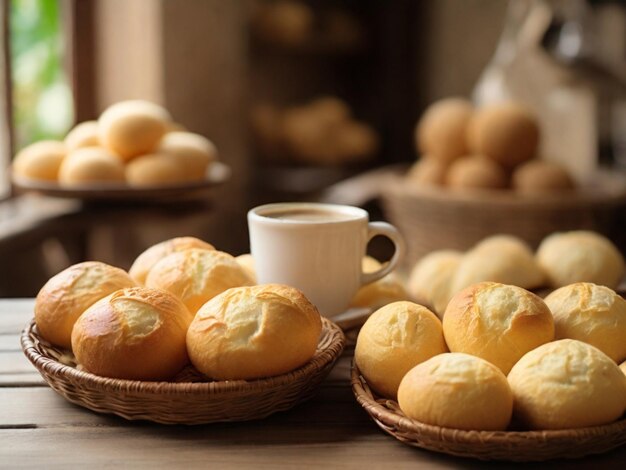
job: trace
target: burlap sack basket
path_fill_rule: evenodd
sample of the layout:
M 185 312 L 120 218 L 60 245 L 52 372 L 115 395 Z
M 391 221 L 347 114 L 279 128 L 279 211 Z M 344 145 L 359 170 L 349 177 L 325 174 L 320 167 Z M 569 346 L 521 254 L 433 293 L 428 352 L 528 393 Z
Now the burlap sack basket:
M 381 429 L 405 444 L 441 453 L 484 460 L 519 461 L 542 461 L 563 458 L 571 459 L 609 451 L 626 443 L 626 416 L 611 424 L 585 428 L 566 430 L 532 431 L 470 431 L 446 428 L 425 424 L 406 417 L 401 411 L 395 401 L 376 397 L 369 387 L 355 364 L 353 362 L 351 377 L 352 388 L 356 399 Z
M 104 378 L 78 369 L 72 352 L 54 347 L 39 336 L 34 320 L 22 331 L 21 344 L 26 356 L 52 388 L 69 401 L 99 413 L 112 413 L 130 420 L 146 420 L 166 424 L 193 424 L 260 419 L 279 411 L 284 411 L 312 397 L 343 351 L 345 338 L 340 328 L 324 317 L 322 331 L 316 352 L 312 359 L 301 367 L 287 374 L 256 380 L 210 381 L 189 365 L 171 382 L 147 382 Z
M 626 212 L 626 193 L 624 178 L 616 174 L 600 174 L 589 186 L 576 191 L 535 196 L 524 196 L 509 190 L 488 190 L 469 192 L 461 192 L 439 187 L 419 186 L 406 180 L 402 170 L 381 180 L 381 200 L 386 218 L 400 230 L 407 242 L 408 251 L 405 260 L 405 267 L 410 267 L 423 256 L 434 250 L 445 249 L 467 250 L 487 236 L 502 233 L 518 236 L 536 248 L 542 239 L 553 232 L 585 229 L 604 233 L 617 242 L 624 241 L 623 223 Z

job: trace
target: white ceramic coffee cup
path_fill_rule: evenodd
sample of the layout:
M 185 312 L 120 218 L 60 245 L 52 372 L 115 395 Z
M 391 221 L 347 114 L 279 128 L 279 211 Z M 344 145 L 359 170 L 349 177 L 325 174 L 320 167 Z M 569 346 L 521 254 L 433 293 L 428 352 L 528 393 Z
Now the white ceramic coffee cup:
M 353 206 L 313 203 L 278 203 L 256 207 L 248 212 L 248 220 L 251 250 L 259 284 L 278 283 L 290 285 L 299 289 L 317 306 L 323 316 L 335 316 L 345 311 L 357 290 L 362 286 L 380 279 L 396 268 L 405 251 L 405 243 L 396 228 L 386 222 L 369 222 L 369 214 L 364 210 Z M 366 253 L 367 245 L 372 238 L 379 235 L 388 237 L 395 246 L 395 252 L 390 261 L 379 270 L 372 273 L 363 273 L 362 260 Z M 276 217 L 289 211 L 313 210 L 333 213 L 338 217 L 327 220 L 307 221 Z

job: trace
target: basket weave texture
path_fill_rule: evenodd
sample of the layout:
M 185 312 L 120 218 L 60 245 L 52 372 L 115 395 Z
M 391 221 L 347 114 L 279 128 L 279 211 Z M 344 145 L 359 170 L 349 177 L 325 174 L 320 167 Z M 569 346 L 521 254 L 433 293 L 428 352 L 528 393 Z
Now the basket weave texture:
M 467 250 L 486 237 L 498 233 L 504 233 L 518 236 L 533 246 L 537 246 L 543 238 L 554 232 L 578 229 L 594 230 L 615 238 L 620 238 L 619 215 L 626 205 L 626 195 L 622 190 L 545 195 L 541 197 L 524 197 L 509 191 L 489 191 L 470 193 L 461 193 L 438 187 L 417 187 L 406 182 L 402 175 L 393 175 L 386 181 L 381 194 L 385 215 L 399 230 L 407 240 L 408 252 L 405 258 L 408 267 L 413 266 L 420 258 L 434 250 L 445 249 Z
M 447 454 L 484 460 L 521 461 L 542 461 L 560 458 L 578 458 L 588 455 L 606 452 L 626 443 L 626 417 L 610 424 L 585 428 L 566 430 L 532 431 L 470 431 L 446 428 L 425 424 L 406 417 L 393 400 L 376 398 L 353 362 L 351 378 L 352 388 L 357 400 L 381 429 L 405 444 Z
M 71 352 L 54 347 L 39 336 L 34 320 L 22 331 L 21 342 L 24 353 L 50 386 L 69 401 L 97 412 L 115 414 L 130 420 L 147 420 L 165 424 L 202 424 L 215 422 L 240 421 L 264 418 L 276 412 L 286 410 L 312 397 L 343 351 L 345 338 L 340 328 L 324 317 L 322 331 L 316 352 L 312 359 L 301 367 L 289 373 L 260 380 L 210 381 L 189 365 L 171 382 L 147 382 L 104 378 L 79 369 Z

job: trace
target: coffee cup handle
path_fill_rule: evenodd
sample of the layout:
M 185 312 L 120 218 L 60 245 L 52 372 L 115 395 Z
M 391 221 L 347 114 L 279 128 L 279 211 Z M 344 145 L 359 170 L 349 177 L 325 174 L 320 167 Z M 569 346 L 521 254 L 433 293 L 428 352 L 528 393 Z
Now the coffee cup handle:
M 396 268 L 399 262 L 404 255 L 406 249 L 404 240 L 401 235 L 395 227 L 385 222 L 370 222 L 368 225 L 368 231 L 367 244 L 376 236 L 384 236 L 390 239 L 395 246 L 395 250 L 391 260 L 378 270 L 371 273 L 361 273 L 361 284 L 364 285 L 377 281 L 388 274 Z

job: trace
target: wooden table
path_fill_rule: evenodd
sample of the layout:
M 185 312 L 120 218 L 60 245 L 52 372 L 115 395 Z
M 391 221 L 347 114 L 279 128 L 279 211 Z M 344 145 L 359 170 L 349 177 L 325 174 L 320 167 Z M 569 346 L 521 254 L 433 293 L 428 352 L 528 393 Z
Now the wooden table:
M 406 446 L 381 431 L 354 400 L 349 384 L 349 353 L 342 358 L 314 399 L 287 412 L 280 413 L 262 421 L 195 426 L 169 426 L 143 422 L 131 422 L 114 416 L 100 415 L 67 402 L 48 387 L 22 353 L 19 344 L 19 333 L 32 315 L 33 299 L 0 300 L 0 468 L 33 467 L 54 468 L 101 467 L 232 468 L 307 468 L 462 468 L 504 467 L 501 463 L 485 463 L 442 455 Z M 626 468 L 626 447 L 610 453 L 575 461 L 561 461 L 533 467 L 584 468 Z

